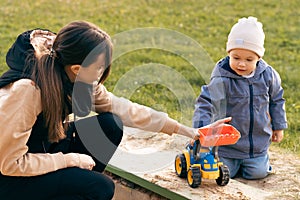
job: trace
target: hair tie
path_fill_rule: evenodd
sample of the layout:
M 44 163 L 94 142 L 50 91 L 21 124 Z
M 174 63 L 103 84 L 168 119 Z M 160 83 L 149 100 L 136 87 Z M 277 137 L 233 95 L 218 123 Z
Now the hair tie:
M 52 47 L 49 54 L 49 55 L 51 58 L 55 58 L 56 57 L 56 53 L 54 49 Z

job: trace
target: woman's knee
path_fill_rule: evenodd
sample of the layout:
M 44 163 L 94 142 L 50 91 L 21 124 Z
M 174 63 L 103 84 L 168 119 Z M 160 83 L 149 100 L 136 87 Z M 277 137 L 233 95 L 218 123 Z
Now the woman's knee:
M 83 196 L 87 199 L 100 200 L 109 200 L 113 198 L 115 189 L 115 185 L 112 179 L 106 175 L 105 174 L 93 171 L 88 171 L 87 173 L 86 171 L 87 177 L 85 182 L 85 186 L 82 189 L 84 190 L 84 194 L 81 196 Z
M 117 146 L 121 142 L 123 135 L 123 124 L 121 118 L 116 115 L 112 113 L 106 112 L 108 113 L 102 113 L 97 116 L 97 118 L 102 129 L 108 138 Z
M 114 182 L 110 179 L 110 180 L 106 186 L 105 191 L 106 191 L 105 193 L 105 197 L 106 195 L 107 199 L 112 199 L 114 195 L 115 187 L 115 186 Z
M 113 198 L 115 189 L 115 185 L 112 179 L 103 175 L 104 176 L 100 178 L 98 184 L 96 183 L 94 186 L 93 192 L 92 192 L 94 197 L 91 199 L 104 200 L 109 200 Z

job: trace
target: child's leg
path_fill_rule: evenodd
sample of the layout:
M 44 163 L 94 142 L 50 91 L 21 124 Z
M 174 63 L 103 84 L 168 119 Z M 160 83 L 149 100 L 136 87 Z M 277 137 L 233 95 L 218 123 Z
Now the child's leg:
M 259 179 L 264 178 L 268 175 L 270 167 L 269 159 L 268 155 L 263 156 L 254 158 L 244 159 L 242 165 L 242 174 L 243 178 L 248 179 Z
M 242 160 L 238 159 L 234 159 L 230 158 L 220 157 L 220 161 L 224 163 L 223 164 L 227 165 L 228 169 L 229 167 L 230 174 L 230 178 L 232 178 L 236 176 L 239 171 Z
M 96 200 L 107 200 L 112 199 L 114 192 L 114 184 L 112 180 L 103 174 L 93 171 L 77 168 L 66 168 L 53 172 L 38 176 L 30 177 L 20 177 L 4 176 L 0 175 L 0 182 L 2 186 L 0 188 L 0 199 L 19 199 L 42 200 L 55 200 L 60 199 L 69 200 L 83 200 L 87 199 Z

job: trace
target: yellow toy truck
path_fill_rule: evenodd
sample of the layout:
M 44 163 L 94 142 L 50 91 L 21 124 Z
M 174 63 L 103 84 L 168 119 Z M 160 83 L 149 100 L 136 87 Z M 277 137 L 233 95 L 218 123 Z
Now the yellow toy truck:
M 235 144 L 239 140 L 240 136 L 239 131 L 232 126 L 228 124 L 223 124 L 217 128 L 203 127 L 198 129 L 200 136 L 199 140 L 197 140 L 192 143 L 187 144 L 186 149 L 182 153 L 177 155 L 175 159 L 175 170 L 177 175 L 182 178 L 186 178 L 189 186 L 193 188 L 197 188 L 202 183 L 202 178 L 209 179 L 215 179 L 217 184 L 221 186 L 226 186 L 229 182 L 230 176 L 230 172 L 227 166 L 220 162 L 218 156 L 218 146 L 225 145 Z

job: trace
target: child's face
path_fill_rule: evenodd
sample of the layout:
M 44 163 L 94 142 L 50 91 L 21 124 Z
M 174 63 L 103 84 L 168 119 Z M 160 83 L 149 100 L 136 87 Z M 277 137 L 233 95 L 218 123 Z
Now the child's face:
M 256 64 L 260 58 L 259 57 L 258 55 L 251 51 L 243 49 L 234 49 L 229 52 L 230 61 L 229 64 L 232 70 L 234 70 L 237 74 L 242 76 L 251 74 L 256 68 Z

